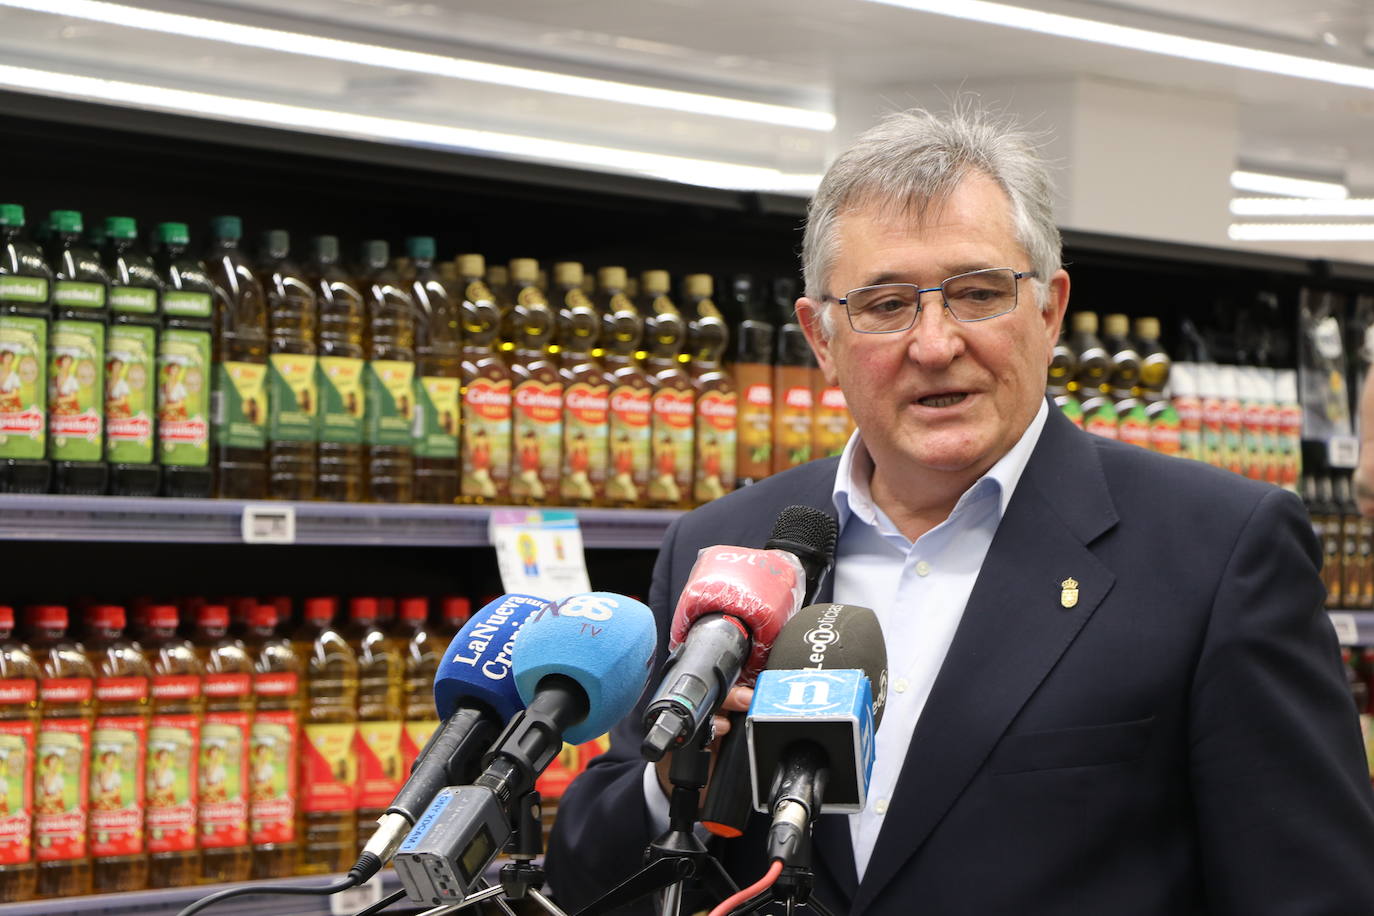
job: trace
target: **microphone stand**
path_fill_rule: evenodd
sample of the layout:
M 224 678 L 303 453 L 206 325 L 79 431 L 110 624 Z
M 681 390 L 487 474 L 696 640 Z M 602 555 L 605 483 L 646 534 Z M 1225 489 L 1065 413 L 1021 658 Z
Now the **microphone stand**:
M 697 820 L 700 793 L 707 783 L 710 765 L 710 752 L 706 749 L 712 738 L 711 718 L 707 717 L 692 738 L 674 753 L 668 776 L 673 786 L 669 806 L 669 828 L 647 848 L 645 866 L 629 878 L 578 912 L 575 916 L 599 916 L 659 890 L 664 891 L 660 916 L 681 916 L 684 886 L 689 879 L 700 878 L 715 899 L 725 899 L 739 890 L 719 862 L 712 857 L 693 829 Z
M 808 833 L 806 842 L 800 845 L 795 855 L 793 864 L 785 865 L 776 882 L 770 887 L 730 912 L 734 916 L 746 916 L 774 902 L 784 902 L 787 916 L 791 916 L 797 908 L 808 908 L 823 916 L 835 916 L 819 899 L 812 896 L 815 875 L 811 870 L 811 841 Z

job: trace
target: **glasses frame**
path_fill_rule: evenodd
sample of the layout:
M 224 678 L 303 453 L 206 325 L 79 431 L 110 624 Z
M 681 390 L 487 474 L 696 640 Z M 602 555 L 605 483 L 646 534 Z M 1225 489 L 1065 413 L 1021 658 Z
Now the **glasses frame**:
M 852 330 L 862 334 L 880 334 L 901 333 L 913 327 L 924 308 L 920 298 L 924 293 L 941 292 L 942 306 L 954 319 L 963 323 L 973 323 L 1003 316 L 1015 310 L 1019 302 L 1019 281 L 1026 278 L 1039 279 L 1038 270 L 1016 271 L 1011 268 L 985 268 L 955 275 L 947 278 L 936 287 L 922 288 L 916 284 L 898 283 L 886 283 L 857 288 L 834 300 L 845 308 L 846 316 Z M 959 318 L 950 307 L 944 292 L 945 285 L 952 281 L 995 271 L 1011 271 L 1014 280 L 1013 303 L 1010 308 L 992 315 L 969 319 Z M 910 322 L 904 327 L 887 330 L 863 330 L 855 327 L 853 315 L 849 309 L 849 300 L 856 294 L 870 290 L 891 287 L 913 288 L 916 298 L 916 307 L 912 313 Z

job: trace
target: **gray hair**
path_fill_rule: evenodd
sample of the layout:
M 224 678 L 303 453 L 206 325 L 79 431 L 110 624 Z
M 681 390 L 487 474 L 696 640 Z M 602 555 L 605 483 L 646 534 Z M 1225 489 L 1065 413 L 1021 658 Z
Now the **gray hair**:
M 1048 307 L 1047 281 L 1062 265 L 1062 242 L 1053 214 L 1053 184 L 1035 138 L 1010 119 L 996 116 L 971 104 L 957 104 L 947 116 L 916 109 L 891 114 L 865 133 L 831 164 L 809 206 L 803 242 L 802 263 L 806 296 L 816 302 L 824 302 L 829 275 L 838 253 L 837 222 L 844 213 L 873 205 L 922 218 L 931 205 L 945 200 L 971 171 L 981 173 L 996 181 L 1010 199 L 1014 231 L 1039 279 L 1032 282 L 1040 308 Z M 822 330 L 827 337 L 834 332 L 829 307 L 821 309 Z

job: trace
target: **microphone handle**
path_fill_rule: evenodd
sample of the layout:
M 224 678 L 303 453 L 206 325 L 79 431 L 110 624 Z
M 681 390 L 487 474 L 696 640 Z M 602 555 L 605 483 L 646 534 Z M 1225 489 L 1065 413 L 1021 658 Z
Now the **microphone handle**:
M 752 812 L 752 787 L 749 771 L 748 747 L 745 733 L 747 713 L 743 711 L 729 713 L 730 730 L 724 737 L 717 752 L 714 771 L 700 817 L 700 822 L 713 834 L 729 838 L 741 836 Z
M 460 708 L 435 731 L 416 760 L 409 777 L 386 811 L 402 814 L 413 825 L 425 811 L 439 791 L 447 786 L 470 783 L 468 771 L 476 766 L 494 738 L 496 727 L 489 716 L 472 708 Z

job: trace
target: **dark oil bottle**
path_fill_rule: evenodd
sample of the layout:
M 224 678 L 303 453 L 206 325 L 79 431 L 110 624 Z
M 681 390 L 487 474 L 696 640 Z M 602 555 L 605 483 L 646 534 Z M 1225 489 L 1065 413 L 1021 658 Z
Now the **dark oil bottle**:
M 0 204 L 0 493 L 46 493 L 50 485 L 52 470 L 48 452 L 48 373 L 53 275 L 39 246 L 24 238 L 25 214 L 21 205 Z
M 583 290 L 584 271 L 578 262 L 561 262 L 554 265 L 554 305 L 557 310 L 560 375 L 563 386 L 562 470 L 560 480 L 560 500 L 564 505 L 587 506 L 604 504 L 608 457 L 609 385 L 602 367 L 592 354 L 599 336 L 601 321 L 592 301 Z
M 739 327 L 732 369 L 738 397 L 736 478 L 739 485 L 751 484 L 772 474 L 773 424 L 773 355 L 775 326 L 768 319 L 768 312 L 755 292 L 752 279 L 747 274 L 735 277 L 733 294 L 743 318 Z
M 598 294 L 594 302 L 601 318 L 600 345 L 603 351 L 602 362 L 609 391 L 609 450 L 605 502 L 609 506 L 640 507 L 647 503 L 651 461 L 650 445 L 653 385 L 636 357 L 643 340 L 644 322 L 629 293 L 626 268 L 613 266 L 598 270 Z
M 645 365 L 653 390 L 651 401 L 651 463 L 648 506 L 664 508 L 689 508 L 692 504 L 693 459 L 695 396 L 691 378 L 680 358 L 686 342 L 687 327 L 683 317 L 668 295 L 670 287 L 668 271 L 651 270 L 643 272 L 640 311 L 645 317 L 644 345 L 647 351 Z
M 780 323 L 776 341 L 776 354 L 774 362 L 774 433 L 773 472 L 777 473 L 811 460 L 814 401 L 811 377 L 815 359 L 796 316 L 793 298 L 796 283 L 790 278 L 776 278 L 774 284 L 774 309 Z
M 267 331 L 265 294 L 248 258 L 241 249 L 242 223 L 237 216 L 225 216 L 214 219 L 206 262 L 215 292 L 215 322 L 214 447 L 215 495 L 221 498 L 260 499 L 267 497 Z
M 403 281 L 389 265 L 389 246 L 385 241 L 371 240 L 363 243 L 357 277 L 366 301 L 365 349 L 368 362 L 365 372 L 365 466 L 369 497 L 372 502 L 403 503 L 413 502 L 414 488 L 413 440 L 415 355 L 414 346 L 414 303 Z
M 415 502 L 452 504 L 457 501 L 459 486 L 459 442 L 462 345 L 460 308 L 455 289 L 450 289 L 434 266 L 435 242 L 432 237 L 413 237 L 407 240 L 407 249 L 415 271 L 409 287 L 415 306 L 415 339 L 416 371 L 414 396 L 417 414 L 415 420 Z
M 213 474 L 211 466 L 210 439 L 214 297 L 214 287 L 202 262 L 188 255 L 189 231 L 185 223 L 167 222 L 157 226 L 159 245 L 155 259 L 163 287 L 162 302 L 164 325 L 160 340 L 157 371 L 158 405 L 158 461 L 162 468 L 162 494 L 171 497 L 203 498 L 212 495 Z
M 481 255 L 463 254 L 455 260 L 461 284 L 462 357 L 461 396 L 461 459 L 460 502 L 471 504 L 504 503 L 508 498 L 511 438 L 511 374 L 499 351 L 501 312 L 493 293 L 484 280 L 484 261 Z
M 54 271 L 52 328 L 49 350 L 49 435 L 56 493 L 97 495 L 105 493 L 109 482 L 104 450 L 104 390 L 109 278 L 97 254 L 82 241 L 82 215 L 74 211 L 53 211 L 51 218 L 47 258 Z
M 110 217 L 105 220 L 106 251 L 105 261 L 111 280 L 109 303 L 111 318 L 107 339 L 105 393 L 106 455 L 110 470 L 110 492 L 117 495 L 156 496 L 160 487 L 160 468 L 156 460 L 157 364 L 161 326 L 161 283 L 154 260 L 138 246 L 137 223 L 130 217 Z
M 509 357 L 512 378 L 512 454 L 510 480 L 510 502 L 519 505 L 550 505 L 558 502 L 558 482 L 561 466 L 561 438 L 563 387 L 556 360 L 548 352 L 556 331 L 555 314 L 539 281 L 538 262 L 530 257 L 510 261 L 510 272 L 514 294 L 513 304 L 505 317 L 505 338 L 514 345 Z
M 320 401 L 317 497 L 328 501 L 359 502 L 364 499 L 363 440 L 365 405 L 363 386 L 365 364 L 363 342 L 366 313 L 365 299 L 355 277 L 340 265 L 339 242 L 335 236 L 318 236 L 312 241 L 313 256 L 307 270 L 317 299 L 318 321 L 318 388 Z
M 290 235 L 284 230 L 275 230 L 264 233 L 258 261 L 258 276 L 266 297 L 269 344 L 267 457 L 269 497 L 290 500 L 312 500 L 316 498 L 316 452 L 318 403 L 316 342 L 317 312 L 314 287 L 290 255 Z
M 712 301 L 713 283 L 710 274 L 693 274 L 684 278 L 685 307 L 688 317 L 688 347 L 691 357 L 690 372 L 695 393 L 695 444 L 693 500 L 697 505 L 718 498 L 735 488 L 737 433 L 737 391 L 734 380 L 724 368 L 721 360 L 729 341 L 729 332 L 721 312 Z
M 1150 425 L 1140 385 L 1141 358 L 1129 333 L 1129 320 L 1125 314 L 1114 313 L 1105 316 L 1103 324 L 1103 343 L 1111 362 L 1107 392 L 1113 401 L 1118 417 L 1118 440 L 1146 448 L 1150 448 Z

